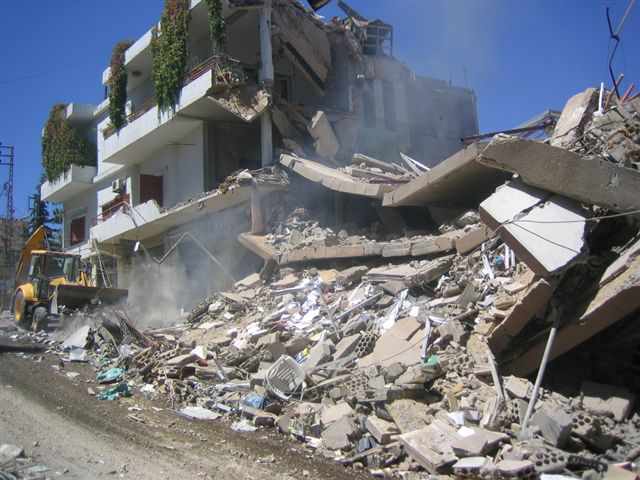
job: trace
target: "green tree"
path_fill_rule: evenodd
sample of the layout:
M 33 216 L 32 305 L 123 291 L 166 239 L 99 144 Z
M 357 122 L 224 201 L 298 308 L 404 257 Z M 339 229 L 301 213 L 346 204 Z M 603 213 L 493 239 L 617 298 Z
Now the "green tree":
M 49 244 L 49 248 L 59 248 L 62 246 L 60 229 L 61 221 L 61 211 L 58 209 L 54 209 L 54 214 L 50 217 L 49 208 L 49 203 L 41 199 L 41 184 L 45 182 L 45 177 L 41 176 L 40 182 L 36 187 L 36 192 L 30 196 L 30 201 L 29 222 L 27 230 L 27 237 L 33 234 L 40 226 L 44 226 L 46 231 L 47 237 Z

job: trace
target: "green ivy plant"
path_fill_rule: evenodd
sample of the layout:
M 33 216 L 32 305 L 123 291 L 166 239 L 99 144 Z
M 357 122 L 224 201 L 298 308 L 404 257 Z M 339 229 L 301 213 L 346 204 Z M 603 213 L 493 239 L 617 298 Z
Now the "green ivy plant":
M 227 57 L 227 39 L 226 26 L 222 11 L 221 0 L 206 0 L 208 10 L 208 14 L 211 38 L 213 43 L 214 52 L 222 57 Z
M 217 58 L 214 80 L 215 84 L 222 86 L 229 87 L 238 86 L 246 82 L 246 76 L 239 62 L 229 57 L 227 47 L 227 39 L 226 24 L 222 12 L 221 0 L 206 0 L 207 5 L 211 39 L 212 41 L 214 54 Z
M 114 46 L 110 62 L 110 72 L 108 82 L 110 87 L 109 96 L 109 115 L 111 124 L 117 132 L 125 125 L 126 121 L 125 105 L 127 98 L 127 73 L 125 67 L 125 51 L 134 43 L 133 40 L 124 40 L 119 42 Z
M 69 169 L 72 164 L 83 166 L 96 166 L 96 148 L 88 139 L 84 137 L 73 127 L 68 124 L 66 118 L 66 104 L 56 104 L 52 108 L 44 128 L 42 139 L 42 163 L 45 174 L 50 181 L 54 181 Z
M 165 4 L 160 21 L 160 30 L 156 26 L 152 30 L 151 50 L 153 59 L 152 70 L 152 78 L 155 90 L 155 95 L 159 109 L 163 111 L 173 108 L 178 101 L 182 84 L 186 71 L 189 54 L 189 24 L 191 16 L 189 0 L 165 0 Z

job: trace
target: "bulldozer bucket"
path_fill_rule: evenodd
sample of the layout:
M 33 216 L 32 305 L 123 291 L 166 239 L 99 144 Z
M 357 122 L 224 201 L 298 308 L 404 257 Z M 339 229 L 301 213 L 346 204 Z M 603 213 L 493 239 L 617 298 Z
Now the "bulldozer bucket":
M 63 284 L 57 286 L 55 303 L 59 306 L 63 306 L 73 309 L 79 308 L 90 303 L 99 302 L 112 304 L 126 298 L 128 294 L 128 290 L 123 289 L 109 288 L 91 287 Z

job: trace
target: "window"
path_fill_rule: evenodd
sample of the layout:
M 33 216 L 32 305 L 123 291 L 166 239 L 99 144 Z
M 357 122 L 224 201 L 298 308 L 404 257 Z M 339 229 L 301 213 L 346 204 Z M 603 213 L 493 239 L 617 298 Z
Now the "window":
M 150 200 L 155 200 L 161 208 L 163 205 L 163 177 L 159 176 L 140 174 L 140 204 Z
M 85 238 L 85 216 L 81 216 L 71 220 L 70 227 L 70 235 L 69 244 L 72 246 L 84 242 Z
M 130 200 L 129 194 L 125 194 L 117 196 L 117 198 L 110 202 L 103 205 L 101 209 L 102 215 L 102 221 L 106 220 L 112 216 L 120 212 L 128 212 L 128 208 Z

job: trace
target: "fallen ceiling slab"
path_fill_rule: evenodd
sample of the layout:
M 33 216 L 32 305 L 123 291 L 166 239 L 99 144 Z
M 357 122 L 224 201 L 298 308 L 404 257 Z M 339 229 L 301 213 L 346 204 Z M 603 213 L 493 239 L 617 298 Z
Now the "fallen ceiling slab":
M 308 180 L 322 185 L 334 191 L 367 197 L 382 199 L 385 193 L 389 192 L 396 189 L 397 185 L 377 183 L 370 183 L 358 181 L 353 177 L 338 170 L 316 162 L 287 154 L 281 154 L 279 162 Z
M 445 160 L 417 178 L 393 191 L 385 195 L 382 206 L 394 206 L 456 205 L 475 206 L 477 202 L 485 198 L 499 185 L 511 176 L 476 163 L 476 159 L 488 143 L 474 143 Z
M 498 234 L 502 239 L 535 273 L 544 277 L 561 272 L 582 258 L 586 249 L 585 237 L 586 227 L 586 217 L 579 203 L 567 198 L 551 194 L 515 181 L 502 186 L 490 197 L 480 204 L 479 213 L 484 223 Z
M 477 160 L 485 166 L 519 174 L 525 183 L 587 203 L 602 206 L 618 212 L 628 212 L 640 209 L 640 172 L 599 158 L 588 158 L 573 152 L 534 141 L 505 136 L 497 136 L 489 144 Z

